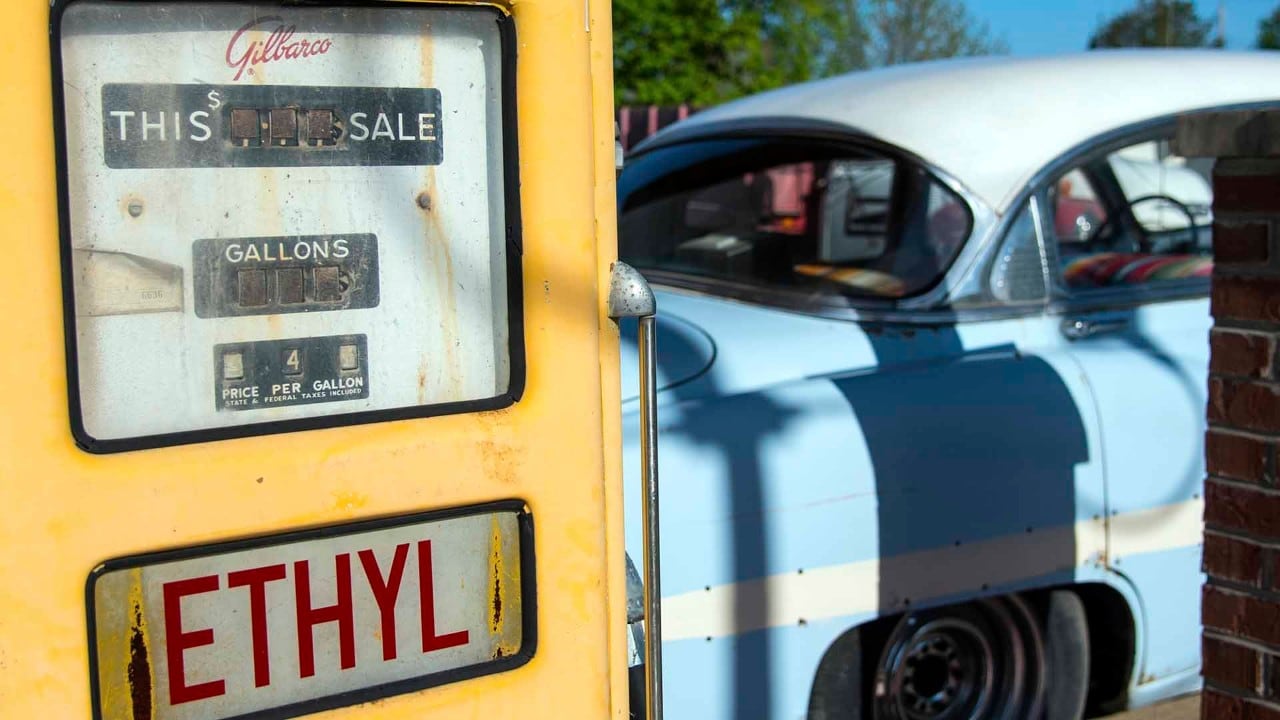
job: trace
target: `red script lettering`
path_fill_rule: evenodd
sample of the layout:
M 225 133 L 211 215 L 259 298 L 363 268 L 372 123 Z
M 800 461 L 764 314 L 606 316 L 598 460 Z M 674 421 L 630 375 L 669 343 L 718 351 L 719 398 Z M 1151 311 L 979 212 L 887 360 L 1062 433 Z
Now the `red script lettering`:
M 327 53 L 333 45 L 329 37 L 292 39 L 296 32 L 296 25 L 285 25 L 282 17 L 264 17 L 255 19 L 241 27 L 233 34 L 225 50 L 225 58 L 227 65 L 235 70 L 234 80 L 239 80 L 247 72 L 251 74 L 254 66 L 290 59 L 302 59 Z M 271 23 L 276 23 L 276 27 L 269 33 L 265 41 L 252 40 L 246 43 L 241 42 L 247 32 Z

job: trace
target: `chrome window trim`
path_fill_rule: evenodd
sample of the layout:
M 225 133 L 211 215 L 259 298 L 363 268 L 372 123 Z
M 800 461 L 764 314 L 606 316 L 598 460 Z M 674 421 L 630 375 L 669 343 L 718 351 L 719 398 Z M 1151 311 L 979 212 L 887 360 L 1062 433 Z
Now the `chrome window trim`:
M 847 307 L 826 307 L 810 304 L 777 302 L 760 298 L 757 290 L 755 295 L 726 289 L 720 281 L 693 282 L 694 276 L 680 276 L 674 280 L 658 272 L 647 270 L 642 272 L 650 284 L 663 291 L 688 296 L 708 298 L 723 302 L 735 302 L 775 310 L 795 312 L 825 319 L 858 323 L 878 323 L 929 326 L 939 326 L 973 322 L 1012 319 L 1043 315 L 1046 306 L 1040 303 L 1017 306 L 998 306 L 960 309 L 945 307 L 922 309 Z
M 1103 310 L 1133 308 L 1159 303 L 1207 299 L 1212 281 L 1208 278 L 1191 278 L 1180 280 L 1169 280 L 1154 284 L 1092 289 L 1087 292 L 1052 299 L 1045 307 L 1045 313 L 1052 315 L 1089 313 Z

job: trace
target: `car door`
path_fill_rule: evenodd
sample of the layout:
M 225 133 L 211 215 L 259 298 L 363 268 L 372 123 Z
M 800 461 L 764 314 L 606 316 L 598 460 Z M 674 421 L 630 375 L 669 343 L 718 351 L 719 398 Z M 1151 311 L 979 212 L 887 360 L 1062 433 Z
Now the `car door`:
M 1146 617 L 1144 682 L 1194 669 L 1199 663 L 1199 604 L 1203 462 L 1202 445 L 1210 321 L 1207 297 L 1211 270 L 1211 188 L 1205 168 L 1170 152 L 1167 132 L 1154 132 L 1103 148 L 1060 174 L 1042 190 L 1047 259 L 1055 287 L 1050 316 L 1059 324 L 1059 342 L 1079 364 L 1094 395 L 1102 434 L 1108 506 L 1107 555 L 1111 569 L 1127 577 L 1140 592 Z

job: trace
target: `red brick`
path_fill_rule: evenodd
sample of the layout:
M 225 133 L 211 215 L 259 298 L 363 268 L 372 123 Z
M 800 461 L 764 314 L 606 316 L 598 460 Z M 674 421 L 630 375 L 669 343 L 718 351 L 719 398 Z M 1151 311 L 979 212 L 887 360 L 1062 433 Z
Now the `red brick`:
M 1222 685 L 1253 692 L 1261 692 L 1261 672 L 1262 660 L 1259 653 L 1251 648 L 1205 636 L 1202 641 L 1203 674 L 1206 680 Z
M 1272 645 L 1280 644 L 1280 605 L 1249 596 L 1226 591 L 1206 585 L 1202 597 L 1202 622 L 1206 628 L 1212 628 L 1224 634 L 1256 641 Z
M 1280 712 L 1263 705 L 1251 703 L 1246 700 L 1243 709 L 1244 711 L 1243 720 L 1280 720 Z
M 1263 334 L 1235 332 L 1215 329 L 1210 335 L 1211 351 L 1210 371 L 1215 374 L 1248 376 L 1254 378 L 1269 378 L 1272 374 L 1271 369 L 1275 343 L 1273 336 Z
M 1269 238 L 1268 225 L 1261 223 L 1233 224 L 1215 223 L 1213 233 L 1214 258 L 1216 263 L 1266 263 L 1269 258 Z
M 1205 689 L 1202 695 L 1201 706 L 1201 720 L 1243 720 L 1243 716 L 1245 702 L 1241 699 L 1220 694 L 1210 689 Z
M 1210 421 L 1241 429 L 1265 432 L 1280 432 L 1280 387 L 1220 378 L 1211 378 L 1209 384 L 1208 417 Z
M 1242 487 L 1224 484 L 1210 479 L 1206 484 L 1205 511 L 1205 524 L 1213 528 L 1237 530 L 1269 538 L 1280 538 L 1280 497 Z
M 1206 467 L 1208 472 L 1213 475 L 1258 483 L 1269 481 L 1268 457 L 1271 449 L 1267 443 L 1245 436 L 1230 434 L 1212 428 L 1206 435 Z
M 1265 706 L 1253 703 L 1246 699 L 1227 695 L 1212 689 L 1207 689 L 1203 692 L 1201 704 L 1201 720 L 1280 720 L 1280 713 Z
M 1244 606 L 1247 596 L 1236 593 L 1225 592 L 1207 583 L 1202 590 L 1201 619 L 1205 628 L 1211 628 L 1225 634 L 1239 635 L 1244 622 Z
M 1237 212 L 1244 213 L 1271 213 L 1280 214 L 1280 174 L 1270 173 L 1262 174 L 1230 175 L 1214 172 L 1214 210 L 1216 214 Z
M 1214 318 L 1220 319 L 1269 322 L 1273 324 L 1280 324 L 1280 280 L 1269 278 L 1250 278 L 1218 275 L 1214 277 L 1211 300 L 1211 307 Z
M 1210 533 L 1206 533 L 1204 538 L 1203 557 L 1204 572 L 1214 577 L 1254 586 L 1261 587 L 1262 581 L 1261 573 L 1263 562 L 1264 548 L 1246 541 Z

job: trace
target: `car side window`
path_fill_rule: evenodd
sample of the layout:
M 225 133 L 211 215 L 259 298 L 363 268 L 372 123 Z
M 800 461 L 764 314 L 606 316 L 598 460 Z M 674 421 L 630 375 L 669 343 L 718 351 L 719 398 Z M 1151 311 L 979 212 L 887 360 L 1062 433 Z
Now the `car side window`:
M 1212 271 L 1212 191 L 1207 167 L 1173 154 L 1166 139 L 1136 143 L 1070 169 L 1049 185 L 1046 222 L 1059 279 L 1069 292 L 1157 285 L 1208 277 Z
M 619 256 L 640 269 L 726 281 L 794 293 L 805 298 L 836 296 L 894 299 L 919 294 L 939 282 L 972 230 L 973 218 L 964 200 L 917 164 L 874 151 L 790 141 L 743 141 L 681 145 L 640 157 L 627 178 L 643 177 L 641 184 L 620 186 Z
M 1011 224 L 993 261 L 989 284 L 989 291 L 992 298 L 1002 305 L 1014 305 L 1041 302 L 1046 298 L 1046 276 L 1043 256 L 1036 220 L 1039 214 L 1038 199 L 1033 197 L 1024 202 Z

